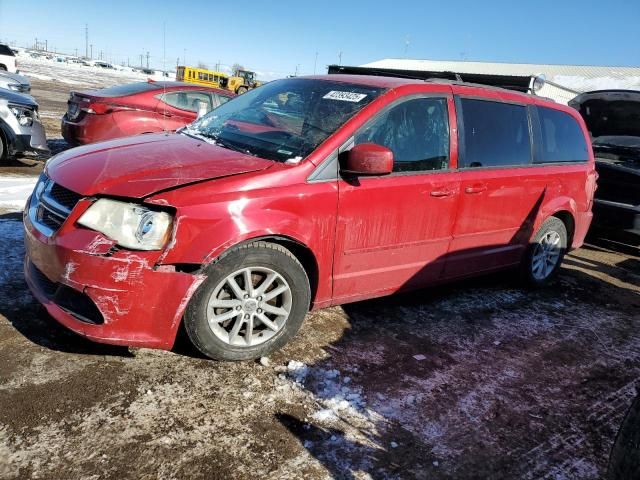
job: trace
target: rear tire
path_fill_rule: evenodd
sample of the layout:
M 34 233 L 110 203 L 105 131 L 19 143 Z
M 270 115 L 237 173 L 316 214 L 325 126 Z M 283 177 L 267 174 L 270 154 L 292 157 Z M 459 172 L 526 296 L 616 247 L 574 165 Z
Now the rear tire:
M 227 361 L 250 360 L 264 356 L 284 346 L 298 332 L 310 305 L 310 287 L 307 275 L 301 264 L 291 252 L 280 245 L 264 242 L 256 242 L 235 248 L 224 254 L 216 261 L 205 268 L 206 279 L 194 294 L 184 314 L 184 327 L 191 341 L 198 350 L 209 358 Z
M 531 241 L 525 254 L 522 261 L 521 270 L 523 278 L 528 285 L 535 287 L 541 287 L 550 284 L 557 275 L 561 264 L 566 253 L 567 249 L 568 236 L 565 224 L 558 217 L 549 217 L 540 227 Z
M 245 87 L 239 87 L 236 93 L 239 95 L 246 93 L 249 90 Z

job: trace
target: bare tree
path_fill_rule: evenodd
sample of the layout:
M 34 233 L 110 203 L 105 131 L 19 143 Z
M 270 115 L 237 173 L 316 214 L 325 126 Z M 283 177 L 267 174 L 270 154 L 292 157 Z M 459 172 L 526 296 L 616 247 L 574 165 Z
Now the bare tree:
M 245 70 L 245 67 L 242 65 L 238 63 L 234 63 L 232 67 L 232 73 L 235 74 L 239 70 Z
M 204 69 L 208 70 L 209 68 L 207 64 L 201 61 L 198 61 L 198 65 L 197 63 L 198 68 L 203 69 Z

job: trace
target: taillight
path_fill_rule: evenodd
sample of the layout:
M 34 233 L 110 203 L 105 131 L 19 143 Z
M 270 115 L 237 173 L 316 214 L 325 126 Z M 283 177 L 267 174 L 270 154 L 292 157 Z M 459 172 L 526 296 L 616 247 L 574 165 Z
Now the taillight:
M 107 113 L 111 110 L 111 106 L 107 104 L 103 103 L 91 103 L 87 106 L 82 108 L 82 110 L 88 113 L 95 114 L 103 114 Z
M 125 106 L 105 103 L 93 102 L 94 103 L 89 103 L 89 105 L 81 108 L 84 112 L 98 115 L 103 114 L 112 113 L 116 111 L 127 110 L 133 110 L 133 108 Z

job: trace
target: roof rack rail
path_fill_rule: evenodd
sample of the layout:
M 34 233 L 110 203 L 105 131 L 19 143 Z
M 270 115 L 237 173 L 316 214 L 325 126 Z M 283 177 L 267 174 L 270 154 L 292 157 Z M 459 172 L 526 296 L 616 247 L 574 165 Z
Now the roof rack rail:
M 437 71 L 405 70 L 385 68 L 348 66 L 336 65 L 329 65 L 328 70 L 328 74 L 342 74 L 365 75 L 394 77 L 427 81 L 438 82 L 443 82 L 467 85 L 475 85 L 485 87 L 491 87 L 510 90 L 528 94 L 530 91 L 531 80 L 532 76 L 517 76 L 471 73 L 465 73 L 446 71 Z

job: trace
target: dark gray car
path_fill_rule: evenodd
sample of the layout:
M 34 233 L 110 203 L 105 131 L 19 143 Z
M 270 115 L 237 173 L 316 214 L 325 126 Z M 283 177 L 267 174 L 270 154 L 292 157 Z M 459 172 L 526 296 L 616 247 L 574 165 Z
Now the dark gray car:
M 10 156 L 24 152 L 33 152 L 44 155 L 49 155 L 44 127 L 40 121 L 37 102 L 31 96 L 17 93 L 0 88 L 0 163 Z

